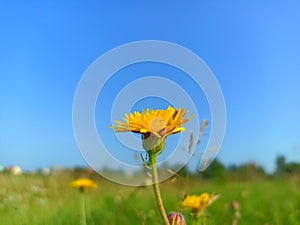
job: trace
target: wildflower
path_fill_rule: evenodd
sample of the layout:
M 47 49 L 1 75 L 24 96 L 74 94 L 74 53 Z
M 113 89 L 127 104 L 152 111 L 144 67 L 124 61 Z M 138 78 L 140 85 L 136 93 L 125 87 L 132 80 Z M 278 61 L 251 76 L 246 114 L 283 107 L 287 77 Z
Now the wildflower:
M 154 192 L 158 207 L 162 218 L 165 225 L 169 225 L 170 223 L 164 207 L 160 193 L 159 187 L 157 165 L 156 158 L 159 153 L 161 153 L 164 148 L 164 143 L 167 136 L 184 131 L 182 125 L 189 121 L 193 116 L 186 117 L 188 113 L 182 108 L 176 109 L 170 106 L 164 110 L 154 110 L 150 109 L 142 110 L 142 112 L 137 112 L 126 114 L 123 122 L 119 121 L 113 121 L 116 123 L 112 126 L 109 126 L 116 132 L 132 132 L 141 134 L 143 148 L 147 151 L 148 158 L 149 162 L 148 166 L 151 168 L 152 182 Z M 181 219 L 182 220 L 178 221 L 182 223 L 175 223 L 175 216 L 172 220 L 172 225 L 185 225 L 185 221 Z
M 79 189 L 80 199 L 79 197 L 80 203 L 79 201 L 80 211 L 80 224 L 83 225 L 87 225 L 86 211 L 86 207 L 85 196 L 84 190 L 88 188 L 97 188 L 97 184 L 92 180 L 87 178 L 80 178 L 70 183 L 71 187 Z
M 206 207 L 216 200 L 219 196 L 217 195 L 211 195 L 205 192 L 200 195 L 186 195 L 182 201 L 182 205 L 187 208 L 192 209 L 194 213 L 196 213 L 197 216 L 199 216 Z
M 71 187 L 76 188 L 77 188 L 81 191 L 83 191 L 87 188 L 93 188 L 93 189 L 97 188 L 97 184 L 93 181 L 87 178 L 81 178 L 76 180 L 71 183 Z
M 168 214 L 168 218 L 170 225 L 186 225 L 186 223 L 184 217 L 181 213 L 171 212 Z
M 114 120 L 115 124 L 109 128 L 111 128 L 116 132 L 130 132 L 139 133 L 142 135 L 143 147 L 146 151 L 152 150 L 158 153 L 164 148 L 164 141 L 168 135 L 178 133 L 184 131 L 184 127 L 181 126 L 189 121 L 193 116 L 186 117 L 188 112 L 187 112 L 182 108 L 176 109 L 170 106 L 164 110 L 154 110 L 150 109 L 142 110 L 142 112 L 136 112 L 128 114 L 125 114 L 124 122 Z

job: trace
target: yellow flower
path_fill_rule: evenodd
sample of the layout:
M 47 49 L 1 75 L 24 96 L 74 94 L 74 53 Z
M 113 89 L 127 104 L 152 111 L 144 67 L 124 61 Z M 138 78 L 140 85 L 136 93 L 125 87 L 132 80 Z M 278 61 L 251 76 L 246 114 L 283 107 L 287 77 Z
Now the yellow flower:
M 200 195 L 186 195 L 182 201 L 182 205 L 187 208 L 189 208 L 198 213 L 199 213 L 202 211 L 209 205 L 216 200 L 219 196 L 217 195 L 210 195 L 207 193 L 203 193 Z
M 184 131 L 182 125 L 189 121 L 193 116 L 186 117 L 188 113 L 182 108 L 176 109 L 170 106 L 164 110 L 154 110 L 150 109 L 142 110 L 142 112 L 136 112 L 128 114 L 125 114 L 124 122 L 114 120 L 115 124 L 109 128 L 111 128 L 116 132 L 129 132 L 140 133 L 142 136 L 143 146 L 146 151 L 151 150 L 157 148 L 161 150 L 163 146 L 165 138 L 169 135 L 177 133 Z
M 97 184 L 93 181 L 87 178 L 81 178 L 76 180 L 72 182 L 71 183 L 71 187 L 81 189 L 79 190 L 83 190 L 87 188 L 97 188 Z

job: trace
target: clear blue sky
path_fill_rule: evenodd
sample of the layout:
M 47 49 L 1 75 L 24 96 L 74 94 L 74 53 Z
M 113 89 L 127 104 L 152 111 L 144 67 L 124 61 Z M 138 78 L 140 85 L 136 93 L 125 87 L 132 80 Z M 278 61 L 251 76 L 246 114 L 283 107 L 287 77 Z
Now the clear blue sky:
M 55 165 L 72 166 L 85 164 L 76 145 L 72 128 L 72 103 L 77 84 L 84 72 L 92 62 L 107 51 L 122 44 L 133 41 L 153 39 L 175 42 L 190 49 L 201 57 L 213 71 L 222 88 L 227 108 L 227 132 L 219 156 L 222 161 L 227 164 L 254 161 L 270 170 L 273 166 L 275 157 L 279 154 L 284 154 L 288 160 L 300 161 L 300 40 L 300 3 L 296 1 L 250 1 L 243 3 L 236 1 L 228 1 L 222 3 L 198 1 L 185 2 L 181 1 L 149 1 L 145 2 L 137 1 L 92 1 L 86 2 L 64 1 L 23 1 L 11 3 L 7 1 L 0 4 L 0 163 L 6 166 L 17 164 L 26 169 L 30 169 Z

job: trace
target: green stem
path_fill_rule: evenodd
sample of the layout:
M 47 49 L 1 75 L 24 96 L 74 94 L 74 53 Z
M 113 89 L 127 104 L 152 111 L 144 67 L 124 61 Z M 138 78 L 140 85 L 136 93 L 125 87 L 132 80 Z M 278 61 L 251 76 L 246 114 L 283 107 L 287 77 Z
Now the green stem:
M 81 211 L 80 219 L 81 221 L 80 220 L 81 223 L 79 224 L 83 225 L 87 225 L 86 220 L 86 213 L 85 198 L 85 194 L 83 189 L 80 193 L 81 197 L 80 195 L 81 199 L 80 198 L 81 202 L 81 205 L 80 203 Z
M 156 200 L 161 216 L 165 225 L 170 225 L 168 219 L 164 206 L 162 200 L 159 187 L 158 178 L 158 174 L 156 160 L 156 154 L 154 153 L 149 153 L 149 162 L 151 167 L 152 177 L 153 187 Z

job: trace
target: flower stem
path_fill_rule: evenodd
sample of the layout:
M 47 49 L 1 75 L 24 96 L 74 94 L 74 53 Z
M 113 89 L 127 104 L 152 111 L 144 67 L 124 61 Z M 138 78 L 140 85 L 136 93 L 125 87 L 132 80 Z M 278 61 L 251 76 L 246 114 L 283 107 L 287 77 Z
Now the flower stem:
M 80 224 L 83 225 L 87 225 L 86 220 L 86 212 L 85 199 L 85 195 L 84 191 L 81 191 L 80 194 L 81 200 L 80 198 L 81 202 L 80 206 L 81 208 L 80 214 L 81 212 L 80 217 Z
M 153 188 L 157 204 L 162 218 L 164 223 L 164 225 L 170 225 L 168 220 L 167 216 L 162 200 L 159 187 L 158 178 L 158 174 L 156 160 L 156 156 L 158 156 L 154 153 L 149 153 L 149 161 L 151 168 L 152 176 Z

